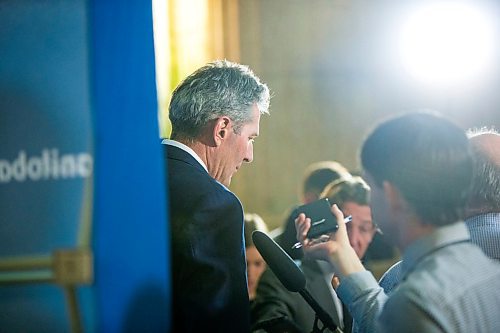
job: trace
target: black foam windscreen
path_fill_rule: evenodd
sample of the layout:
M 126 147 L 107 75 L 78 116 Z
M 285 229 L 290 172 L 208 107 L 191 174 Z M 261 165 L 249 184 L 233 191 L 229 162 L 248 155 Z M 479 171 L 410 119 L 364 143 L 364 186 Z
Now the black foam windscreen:
M 252 234 L 252 239 L 257 249 L 273 272 L 287 289 L 292 292 L 299 292 L 305 289 L 306 283 L 305 277 L 302 271 L 290 257 L 277 243 L 264 233 L 260 231 L 254 231 Z

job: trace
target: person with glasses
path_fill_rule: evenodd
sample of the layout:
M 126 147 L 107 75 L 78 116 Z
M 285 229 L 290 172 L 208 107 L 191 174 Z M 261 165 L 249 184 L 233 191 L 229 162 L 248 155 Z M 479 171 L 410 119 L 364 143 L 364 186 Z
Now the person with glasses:
M 310 332 L 315 322 L 315 314 L 309 305 L 299 294 L 288 291 L 268 268 L 262 275 L 258 284 L 256 297 L 252 309 L 252 315 L 254 327 L 263 327 L 265 322 L 280 323 L 277 319 L 282 318 L 282 322 L 288 323 L 288 331 Z M 349 239 L 359 258 L 363 258 L 370 243 L 377 230 L 376 225 L 372 222 L 370 206 L 370 188 L 362 178 L 357 176 L 353 177 L 349 175 L 338 179 L 327 185 L 320 195 L 320 198 L 328 198 L 331 204 L 337 204 L 348 215 L 352 215 L 352 220 L 349 224 Z M 305 258 L 298 263 L 306 278 L 308 290 L 316 300 L 332 317 L 342 331 L 350 333 L 352 325 L 352 318 L 337 296 L 331 282 L 335 272 L 334 267 L 325 261 L 314 260 Z
M 331 204 L 337 204 L 342 210 L 346 216 L 352 216 L 351 222 L 346 225 L 350 243 L 359 258 L 364 258 L 367 250 L 377 230 L 376 224 L 372 221 L 371 212 L 369 205 L 369 187 L 361 177 L 357 176 L 350 178 L 337 180 L 327 186 L 321 196 L 323 198 L 328 198 Z

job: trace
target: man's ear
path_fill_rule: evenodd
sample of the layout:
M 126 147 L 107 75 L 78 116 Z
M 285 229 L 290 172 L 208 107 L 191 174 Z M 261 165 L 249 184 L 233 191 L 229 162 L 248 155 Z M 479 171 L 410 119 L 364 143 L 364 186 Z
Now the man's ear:
M 230 123 L 231 123 L 230 119 L 227 117 L 221 117 L 216 120 L 216 122 L 213 131 L 213 135 L 214 141 L 216 146 L 220 146 L 223 141 L 224 141 L 228 134 L 231 129 Z
M 397 188 L 391 183 L 387 181 L 383 181 L 383 184 L 382 184 L 385 197 L 389 207 L 392 211 L 398 211 L 402 210 L 406 206 L 404 198 L 398 188 Z

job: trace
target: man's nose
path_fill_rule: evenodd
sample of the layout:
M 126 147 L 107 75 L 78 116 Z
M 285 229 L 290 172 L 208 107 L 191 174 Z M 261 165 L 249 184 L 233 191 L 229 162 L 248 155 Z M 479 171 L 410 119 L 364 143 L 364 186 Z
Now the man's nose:
M 357 228 L 353 227 L 351 227 L 348 231 L 348 235 L 351 245 L 351 246 L 355 247 L 354 246 L 358 245 L 361 240 L 361 235 Z
M 246 153 L 244 159 L 245 162 L 250 163 L 253 161 L 253 146 L 251 145 L 250 144 L 249 148 L 248 148 Z

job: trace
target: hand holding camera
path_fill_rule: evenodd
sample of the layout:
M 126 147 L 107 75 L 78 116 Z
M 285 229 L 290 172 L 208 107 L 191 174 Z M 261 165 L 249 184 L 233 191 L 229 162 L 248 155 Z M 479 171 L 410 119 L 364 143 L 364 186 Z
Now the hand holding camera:
M 337 218 L 333 215 L 331 205 L 327 197 L 308 204 L 302 205 L 296 209 L 299 214 L 303 213 L 305 217 L 311 219 L 311 225 L 306 237 L 314 242 L 323 242 L 329 239 L 329 234 L 338 230 L 338 225 Z M 349 216 L 344 219 L 345 224 L 351 221 L 353 217 Z M 297 248 L 301 247 L 301 242 L 294 244 L 293 248 Z

